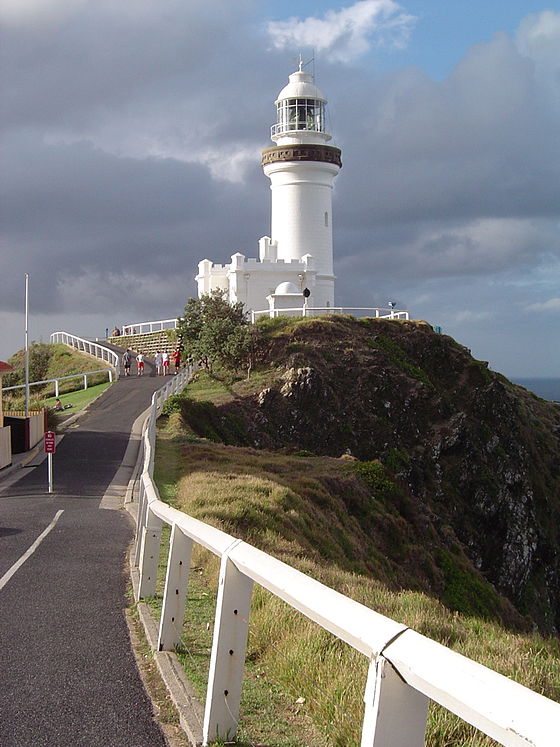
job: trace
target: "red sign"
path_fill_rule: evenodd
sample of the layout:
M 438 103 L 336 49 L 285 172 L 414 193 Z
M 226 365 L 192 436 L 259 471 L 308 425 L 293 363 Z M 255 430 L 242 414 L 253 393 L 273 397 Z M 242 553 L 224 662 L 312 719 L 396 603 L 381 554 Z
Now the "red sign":
M 46 453 L 54 453 L 56 450 L 56 435 L 53 431 L 48 431 L 44 433 L 44 449 Z

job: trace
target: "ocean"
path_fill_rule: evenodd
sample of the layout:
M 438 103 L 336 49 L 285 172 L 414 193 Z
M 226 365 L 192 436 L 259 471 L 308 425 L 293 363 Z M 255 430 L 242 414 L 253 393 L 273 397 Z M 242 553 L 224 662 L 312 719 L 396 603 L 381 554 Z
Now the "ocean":
M 560 402 L 560 378 L 512 378 L 511 381 L 522 386 L 527 389 L 533 392 L 544 399 Z

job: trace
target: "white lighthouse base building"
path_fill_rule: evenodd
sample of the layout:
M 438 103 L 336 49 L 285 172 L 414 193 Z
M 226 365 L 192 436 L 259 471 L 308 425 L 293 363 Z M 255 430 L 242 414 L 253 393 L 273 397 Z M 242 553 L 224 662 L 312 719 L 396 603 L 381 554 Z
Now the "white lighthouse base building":
M 308 254 L 300 259 L 278 259 L 276 255 L 276 245 L 267 236 L 259 240 L 259 258 L 247 258 L 240 252 L 231 255 L 231 262 L 227 264 L 216 264 L 207 259 L 199 262 L 197 280 L 199 297 L 218 289 L 223 291 L 226 299 L 231 303 L 242 302 L 248 312 L 269 312 L 272 317 L 280 310 L 292 309 L 296 308 L 302 311 L 304 302 L 316 307 L 329 308 L 334 305 L 334 277 L 317 277 L 312 255 Z M 304 297 L 303 292 L 306 288 L 310 291 L 309 300 Z

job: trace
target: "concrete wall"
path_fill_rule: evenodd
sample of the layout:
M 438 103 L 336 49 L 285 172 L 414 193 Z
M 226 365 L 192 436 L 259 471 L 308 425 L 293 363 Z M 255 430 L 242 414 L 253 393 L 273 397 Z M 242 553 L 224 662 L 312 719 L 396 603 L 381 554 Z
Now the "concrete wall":
M 12 460 L 11 441 L 11 428 L 8 426 L 0 426 L 0 469 L 11 464 Z
M 44 410 L 36 413 L 30 414 L 29 419 L 29 449 L 31 449 L 41 441 L 47 428 L 46 422 L 46 414 Z

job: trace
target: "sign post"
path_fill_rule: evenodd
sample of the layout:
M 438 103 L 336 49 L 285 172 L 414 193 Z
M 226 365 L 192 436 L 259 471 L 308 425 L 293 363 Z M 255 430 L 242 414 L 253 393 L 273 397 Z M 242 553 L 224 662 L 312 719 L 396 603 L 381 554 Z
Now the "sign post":
M 44 449 L 48 456 L 48 492 L 53 493 L 53 454 L 56 450 L 56 434 L 52 431 L 48 431 L 44 433 Z

